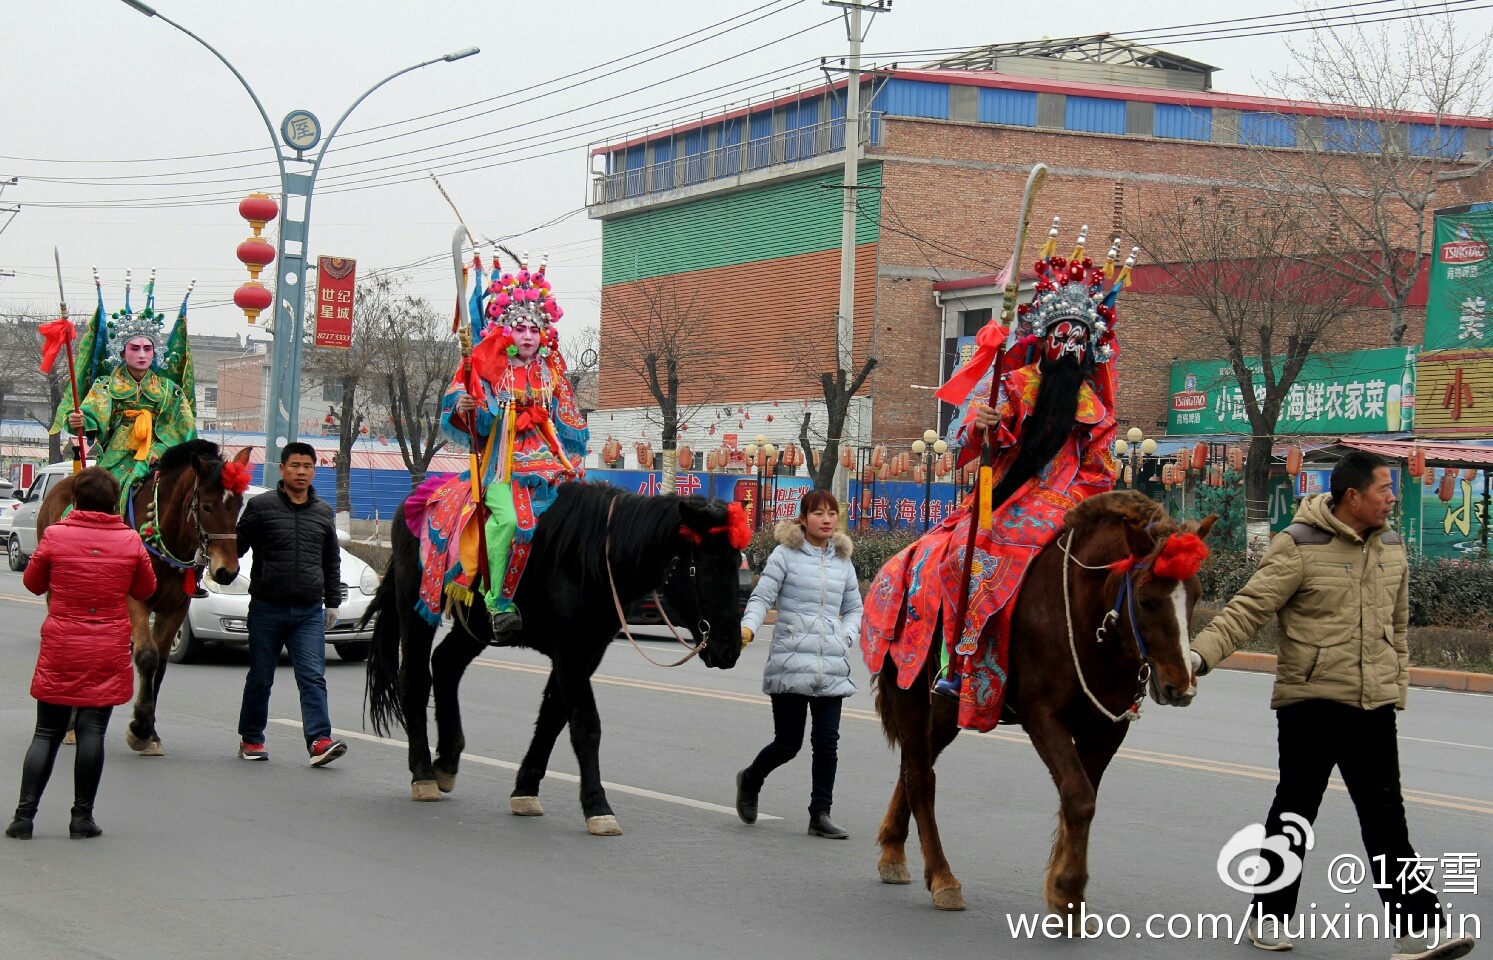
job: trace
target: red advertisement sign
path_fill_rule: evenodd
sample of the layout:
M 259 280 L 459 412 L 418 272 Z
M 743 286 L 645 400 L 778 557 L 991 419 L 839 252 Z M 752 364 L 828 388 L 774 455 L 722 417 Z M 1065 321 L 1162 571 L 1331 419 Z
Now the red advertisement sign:
M 1447 264 L 1466 264 L 1479 262 L 1487 258 L 1488 252 L 1488 244 L 1478 240 L 1458 240 L 1443 244 L 1441 248 L 1441 262 Z
M 313 345 L 321 348 L 350 349 L 352 337 L 356 261 L 344 258 L 323 256 L 318 258 L 317 285 L 313 331 Z

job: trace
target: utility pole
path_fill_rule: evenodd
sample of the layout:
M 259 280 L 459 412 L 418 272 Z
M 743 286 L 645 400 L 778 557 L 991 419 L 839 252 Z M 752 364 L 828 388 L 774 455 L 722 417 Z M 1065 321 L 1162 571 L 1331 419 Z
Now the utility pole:
M 2 234 L 20 211 L 20 207 L 0 204 L 0 217 L 4 218 L 0 223 L 0 232 Z M 0 195 L 6 186 L 15 186 L 18 182 L 18 177 L 13 176 L 0 180 Z M 14 276 L 14 273 L 0 273 L 0 276 Z
M 823 0 L 824 5 L 842 8 L 849 44 L 845 101 L 845 132 L 840 282 L 836 331 L 837 363 L 843 383 L 850 384 L 854 366 L 853 353 L 856 226 L 858 215 L 858 166 L 861 154 L 860 111 L 861 45 L 877 12 L 890 12 L 891 0 Z M 849 498 L 848 470 L 837 462 L 832 492 L 842 504 Z M 863 21 L 863 13 L 870 13 L 869 18 Z

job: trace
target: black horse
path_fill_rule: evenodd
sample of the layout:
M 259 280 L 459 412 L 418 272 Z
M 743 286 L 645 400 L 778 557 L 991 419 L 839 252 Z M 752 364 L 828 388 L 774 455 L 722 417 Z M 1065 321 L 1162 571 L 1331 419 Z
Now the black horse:
M 531 743 L 518 771 L 510 801 L 514 815 L 542 816 L 538 793 L 556 739 L 567 723 L 580 770 L 580 798 L 589 834 L 620 835 L 621 831 L 603 790 L 599 768 L 600 720 L 590 682 L 620 624 L 610 583 L 622 607 L 658 588 L 700 648 L 700 658 L 708 667 L 734 667 L 740 652 L 739 566 L 748 531 L 739 507 L 698 497 L 638 496 L 610 486 L 570 482 L 560 486 L 556 500 L 537 522 L 528 563 L 515 598 L 525 625 L 505 645 L 530 647 L 553 661 Z M 436 628 L 415 612 L 421 569 L 418 540 L 404 521 L 404 504 L 393 519 L 393 557 L 367 616 L 378 614 L 367 671 L 367 706 L 374 730 L 382 735 L 397 721 L 408 733 L 413 799 L 427 801 L 453 789 L 464 744 L 458 697 L 459 682 L 467 666 L 487 645 L 492 630 L 483 602 L 458 607 L 450 633 L 431 654 Z M 426 713 L 433 686 L 438 747 L 432 763 Z

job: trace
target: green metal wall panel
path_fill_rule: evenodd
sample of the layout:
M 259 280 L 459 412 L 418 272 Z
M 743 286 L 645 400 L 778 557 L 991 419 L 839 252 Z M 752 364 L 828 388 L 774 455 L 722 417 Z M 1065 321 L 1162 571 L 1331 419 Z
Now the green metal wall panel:
M 767 260 L 838 248 L 841 236 L 842 173 L 836 171 L 809 178 L 772 184 L 608 220 L 603 223 L 603 285 Z M 860 216 L 857 227 L 857 245 L 872 242 L 879 238 L 880 190 L 869 189 L 859 195 Z M 881 163 L 862 165 L 859 184 L 873 188 L 881 186 Z

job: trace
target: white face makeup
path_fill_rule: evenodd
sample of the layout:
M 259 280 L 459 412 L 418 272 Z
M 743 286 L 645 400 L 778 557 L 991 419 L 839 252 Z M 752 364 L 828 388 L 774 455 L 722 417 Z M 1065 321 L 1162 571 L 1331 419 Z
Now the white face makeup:
M 137 379 L 149 369 L 154 359 L 155 353 L 155 345 L 147 338 L 135 338 L 126 343 L 123 352 L 124 361 L 128 370 L 135 375 Z
M 542 333 L 538 327 L 526 322 L 521 322 L 513 327 L 513 339 L 518 351 L 518 359 L 525 362 L 531 360 L 537 353 L 542 341 Z

